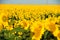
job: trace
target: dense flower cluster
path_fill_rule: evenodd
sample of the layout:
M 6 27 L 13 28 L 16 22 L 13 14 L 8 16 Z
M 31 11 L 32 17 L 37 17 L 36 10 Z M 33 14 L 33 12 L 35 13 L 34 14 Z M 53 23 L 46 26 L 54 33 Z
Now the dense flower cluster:
M 50 11 L 50 12 L 46 10 L 42 11 L 37 9 L 38 10 L 30 9 L 32 10 L 26 9 L 28 10 L 24 9 L 21 9 L 17 10 L 19 9 L 8 10 L 10 9 L 4 10 L 1 9 L 0 12 L 0 40 L 60 40 L 60 12 L 54 12 Z

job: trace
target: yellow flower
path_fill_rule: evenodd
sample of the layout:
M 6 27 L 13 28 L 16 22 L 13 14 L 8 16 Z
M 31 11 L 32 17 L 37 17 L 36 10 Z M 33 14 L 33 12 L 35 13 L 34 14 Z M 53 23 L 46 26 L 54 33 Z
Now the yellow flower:
M 40 21 L 36 21 L 31 25 L 30 30 L 31 28 L 31 32 L 35 33 L 34 34 L 32 38 L 32 40 L 36 39 L 34 40 L 40 40 L 41 37 L 44 32 L 44 27 Z
M 53 33 L 53 35 L 57 37 L 58 31 L 59 33 L 58 25 L 56 25 L 56 29 Z
M 58 40 L 60 40 L 60 30 L 57 35 Z
M 55 22 L 50 19 L 47 19 L 45 22 L 45 28 L 50 31 L 53 32 L 57 29 L 56 28 Z
M 3 25 L 1 23 L 0 26 L 0 31 L 3 29 Z
M 22 35 L 22 32 L 18 32 L 19 35 Z
M 28 29 L 29 25 L 29 22 L 24 19 L 24 20 L 20 22 L 20 26 L 21 24 L 24 29 Z
M 7 26 L 6 29 L 8 30 L 12 30 L 13 28 L 13 26 Z
M 6 13 L 1 13 L 0 18 L 0 23 L 4 24 L 3 25 L 8 22 L 8 14 L 7 13 L 5 14 Z

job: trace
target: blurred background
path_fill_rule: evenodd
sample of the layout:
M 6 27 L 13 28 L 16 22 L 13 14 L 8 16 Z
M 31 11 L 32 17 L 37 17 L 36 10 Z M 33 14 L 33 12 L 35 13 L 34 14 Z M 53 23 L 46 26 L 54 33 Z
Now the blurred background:
M 60 4 L 60 0 L 0 0 L 0 4 Z

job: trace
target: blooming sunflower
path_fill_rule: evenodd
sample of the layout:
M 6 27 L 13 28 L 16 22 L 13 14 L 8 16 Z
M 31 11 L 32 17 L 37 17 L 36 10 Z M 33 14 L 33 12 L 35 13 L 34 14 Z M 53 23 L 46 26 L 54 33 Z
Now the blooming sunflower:
M 51 18 L 47 19 L 46 18 L 45 24 L 45 28 L 50 31 L 53 32 L 57 29 L 56 28 L 55 21 L 51 20 Z
M 28 21 L 24 19 L 23 21 L 19 22 L 19 24 L 23 27 L 21 28 L 28 29 L 29 25 L 29 21 Z
M 41 37 L 44 32 L 44 28 L 43 23 L 42 25 L 40 21 L 35 21 L 31 26 L 30 28 L 32 33 L 33 32 L 34 33 L 32 39 L 33 40 L 40 40 Z

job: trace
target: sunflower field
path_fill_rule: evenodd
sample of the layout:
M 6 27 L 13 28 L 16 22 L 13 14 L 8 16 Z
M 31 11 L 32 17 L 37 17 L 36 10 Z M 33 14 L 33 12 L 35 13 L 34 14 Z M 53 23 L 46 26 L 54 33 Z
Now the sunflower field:
M 20 7 L 15 6 L 15 7 L 10 6 L 9 8 L 9 6 L 5 6 L 5 7 L 1 5 L 0 6 L 0 40 L 60 40 L 60 11 L 59 6 L 57 7 L 52 7 L 46 6 L 48 7 L 44 6 L 45 7 L 40 6 L 42 7 L 38 6 L 39 7 L 31 6 L 28 7 L 24 6 L 26 7 L 21 6 L 23 7 L 18 6 Z

